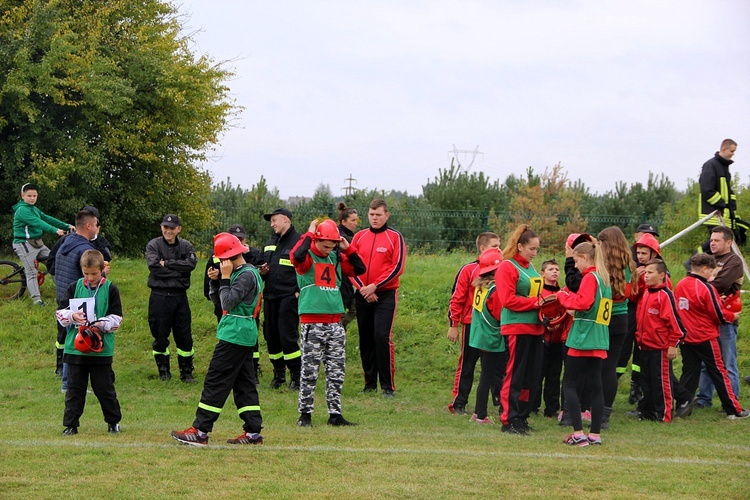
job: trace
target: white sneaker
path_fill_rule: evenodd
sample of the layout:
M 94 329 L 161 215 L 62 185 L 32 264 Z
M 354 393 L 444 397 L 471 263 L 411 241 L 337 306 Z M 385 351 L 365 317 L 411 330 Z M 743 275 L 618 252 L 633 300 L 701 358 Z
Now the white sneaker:
M 750 417 L 750 410 L 746 409 L 743 409 L 739 414 L 735 415 L 730 415 L 726 418 L 730 420 L 735 420 L 744 419 Z

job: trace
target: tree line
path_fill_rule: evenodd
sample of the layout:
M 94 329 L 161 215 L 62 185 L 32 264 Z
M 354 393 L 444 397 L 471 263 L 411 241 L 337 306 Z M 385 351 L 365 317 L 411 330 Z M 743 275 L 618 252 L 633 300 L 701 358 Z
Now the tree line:
M 0 147 L 0 253 L 9 253 L 12 236 L 12 205 L 18 201 L 20 185 L 32 181 L 40 186 L 39 208 L 68 223 L 84 204 L 100 208 L 103 230 L 118 255 L 141 255 L 146 242 L 159 233 L 158 223 L 166 212 L 178 212 L 185 225 L 184 236 L 204 247 L 210 245 L 211 235 L 233 223 L 243 223 L 254 244 L 262 244 L 271 232 L 261 215 L 285 204 L 262 176 L 249 190 L 232 184 L 231 180 L 214 183 L 202 166 L 241 108 L 231 99 L 229 83 L 233 75 L 226 65 L 190 51 L 190 35 L 182 32 L 182 21 L 173 5 L 163 0 L 50 2 L 43 0 L 0 0 Z M 429 252 L 472 248 L 475 234 L 488 229 L 503 233 L 521 222 L 530 224 L 550 243 L 559 240 L 559 234 L 584 230 L 593 233 L 613 223 L 631 231 L 641 221 L 659 222 L 663 234 L 678 231 L 697 216 L 697 186 L 692 182 L 681 191 L 666 176 L 650 173 L 645 183 L 618 183 L 604 194 L 591 193 L 582 181 L 570 182 L 561 163 L 540 172 L 529 166 L 523 175 L 510 175 L 503 181 L 450 164 L 422 186 L 420 195 L 366 188 L 344 197 L 335 196 L 328 185 L 319 185 L 311 199 L 290 207 L 302 220 L 321 215 L 335 216 L 334 204 L 341 199 L 364 214 L 371 198 L 385 197 L 394 216 L 390 221 L 404 233 L 409 243 Z M 737 183 L 738 206 L 750 208 L 746 189 Z

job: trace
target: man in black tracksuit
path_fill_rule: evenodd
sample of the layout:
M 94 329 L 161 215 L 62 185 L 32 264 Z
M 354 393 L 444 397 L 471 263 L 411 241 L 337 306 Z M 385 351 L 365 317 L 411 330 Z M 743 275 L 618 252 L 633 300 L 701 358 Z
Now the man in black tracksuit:
M 162 235 L 149 241 L 146 247 L 146 260 L 150 272 L 147 283 L 152 292 L 149 301 L 148 320 L 151 332 L 154 339 L 152 349 L 161 380 L 166 381 L 171 378 L 168 345 L 171 330 L 177 350 L 180 378 L 184 383 L 196 383 L 193 374 L 193 359 L 194 353 L 191 326 L 191 313 L 186 292 L 190 286 L 190 275 L 197 265 L 197 257 L 193 246 L 189 241 L 177 237 L 182 228 L 178 215 L 173 214 L 164 215 L 161 225 Z
M 264 220 L 269 221 L 274 234 L 266 243 L 263 250 L 264 263 L 259 269 L 265 281 L 263 296 L 263 305 L 264 317 L 263 334 L 266 341 L 270 360 L 274 369 L 274 376 L 270 388 L 277 389 L 286 384 L 285 368 L 289 369 L 291 380 L 289 390 L 298 391 L 301 365 L 301 352 L 299 346 L 298 288 L 296 273 L 290 258 L 290 252 L 301 236 L 291 223 L 292 213 L 284 208 L 278 208 L 270 214 L 264 214 Z

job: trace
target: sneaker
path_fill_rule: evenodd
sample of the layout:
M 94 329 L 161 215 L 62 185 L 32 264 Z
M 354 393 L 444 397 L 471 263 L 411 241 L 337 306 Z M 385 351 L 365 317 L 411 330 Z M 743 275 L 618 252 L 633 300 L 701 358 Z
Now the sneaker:
M 697 404 L 698 398 L 694 396 L 690 400 L 678 405 L 675 409 L 674 415 L 678 418 L 684 418 L 690 416 L 696 404 Z
M 172 431 L 171 435 L 174 439 L 183 444 L 194 446 L 206 446 L 210 437 L 207 434 L 201 437 L 198 432 L 196 428 L 191 426 L 191 427 L 183 431 Z
M 624 415 L 629 417 L 638 418 L 641 416 L 641 412 L 637 409 L 635 409 L 624 413 Z
M 745 376 L 744 379 L 744 381 L 748 384 L 750 384 L 750 376 Z
M 395 397 L 395 391 L 391 389 L 383 389 L 382 394 L 383 397 L 386 398 L 391 399 Z
M 750 417 L 750 410 L 744 409 L 738 414 L 728 416 L 727 419 L 731 420 L 735 420 L 744 419 Z
M 504 424 L 501 429 L 502 432 L 512 434 L 525 436 L 529 435 L 527 431 L 522 427 L 514 426 L 510 424 Z
M 591 445 L 602 445 L 602 442 L 601 437 L 594 437 L 590 435 L 587 436 L 587 438 L 590 446 Z
M 346 420 L 341 414 L 337 414 L 333 413 L 335 414 L 330 414 L 326 425 L 335 426 L 356 426 L 357 424 L 353 422 Z
M 473 413 L 470 419 L 470 422 L 474 422 L 478 424 L 494 424 L 495 422 L 488 416 L 483 419 L 478 418 L 476 413 Z
M 120 432 L 120 428 L 119 423 L 114 423 L 116 424 L 108 424 L 108 433 L 113 434 L 119 434 Z
M 563 441 L 563 443 L 568 445 L 582 447 L 591 445 L 588 438 L 585 434 L 569 434 Z
M 360 392 L 360 394 L 363 394 L 377 391 L 377 387 L 376 387 L 365 385 L 363 389 Z
M 69 436 L 78 434 L 77 427 L 69 426 L 67 427 L 66 427 L 62 433 L 63 436 Z
M 299 382 L 292 380 L 289 385 L 289 390 L 292 391 L 299 391 L 300 387 Z
M 465 415 L 466 413 L 465 407 L 457 405 L 449 405 L 449 410 L 452 414 L 461 415 Z
M 285 385 L 286 381 L 286 379 L 274 378 L 271 382 L 269 387 L 274 390 L 280 389 L 281 388 Z
M 545 409 L 544 413 L 544 417 L 551 418 L 558 418 L 558 413 L 557 411 L 553 411 L 547 410 Z
M 249 433 L 245 432 L 236 438 L 227 440 L 227 444 L 235 444 L 258 445 L 263 445 L 263 437 L 258 433 Z
M 40 299 L 38 299 L 33 301 L 33 304 L 40 307 L 44 307 L 45 306 L 45 302 Z
M 312 427 L 311 418 L 311 414 L 307 412 L 302 412 L 298 420 L 297 425 L 299 427 Z
M 582 421 L 586 422 L 590 422 L 592 418 L 591 416 L 591 412 L 588 410 L 585 411 L 581 413 L 581 417 Z

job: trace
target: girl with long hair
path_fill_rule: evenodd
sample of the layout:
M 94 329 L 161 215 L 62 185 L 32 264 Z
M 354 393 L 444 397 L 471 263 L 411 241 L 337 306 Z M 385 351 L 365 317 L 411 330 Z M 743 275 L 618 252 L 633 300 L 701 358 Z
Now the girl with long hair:
M 530 429 L 527 420 L 539 389 L 544 350 L 543 345 L 544 327 L 538 317 L 538 312 L 543 281 L 531 262 L 538 252 L 540 245 L 539 237 L 526 225 L 520 225 L 510 235 L 503 253 L 505 259 L 497 270 L 495 279 L 498 298 L 502 307 L 500 322 L 502 334 L 506 341 L 508 359 L 505 376 L 500 394 L 500 419 L 503 425 L 502 431 L 514 434 L 527 435 Z
M 611 282 L 613 304 L 611 320 L 609 326 L 609 346 L 606 359 L 602 361 L 602 382 L 604 397 L 604 410 L 602 424 L 603 429 L 609 429 L 609 420 L 618 387 L 617 366 L 622 348 L 626 340 L 628 329 L 628 304 L 629 296 L 638 290 L 638 279 L 632 255 L 632 251 L 624 234 L 619 227 L 613 226 L 604 229 L 597 236 L 601 251 Z
M 573 251 L 573 257 L 577 267 L 584 275 L 577 293 L 561 292 L 557 294 L 557 298 L 566 309 L 575 311 L 573 324 L 566 341 L 567 351 L 563 381 L 563 389 L 565 396 L 565 404 L 570 413 L 573 430 L 563 441 L 566 445 L 587 446 L 591 444 L 601 444 L 600 430 L 604 411 L 604 396 L 602 388 L 602 361 L 606 358 L 609 345 L 609 335 L 608 328 L 612 315 L 612 290 L 608 271 L 600 244 L 587 242 L 577 245 Z M 591 428 L 588 436 L 584 435 L 581 414 L 581 406 L 577 386 L 584 379 L 591 398 Z

